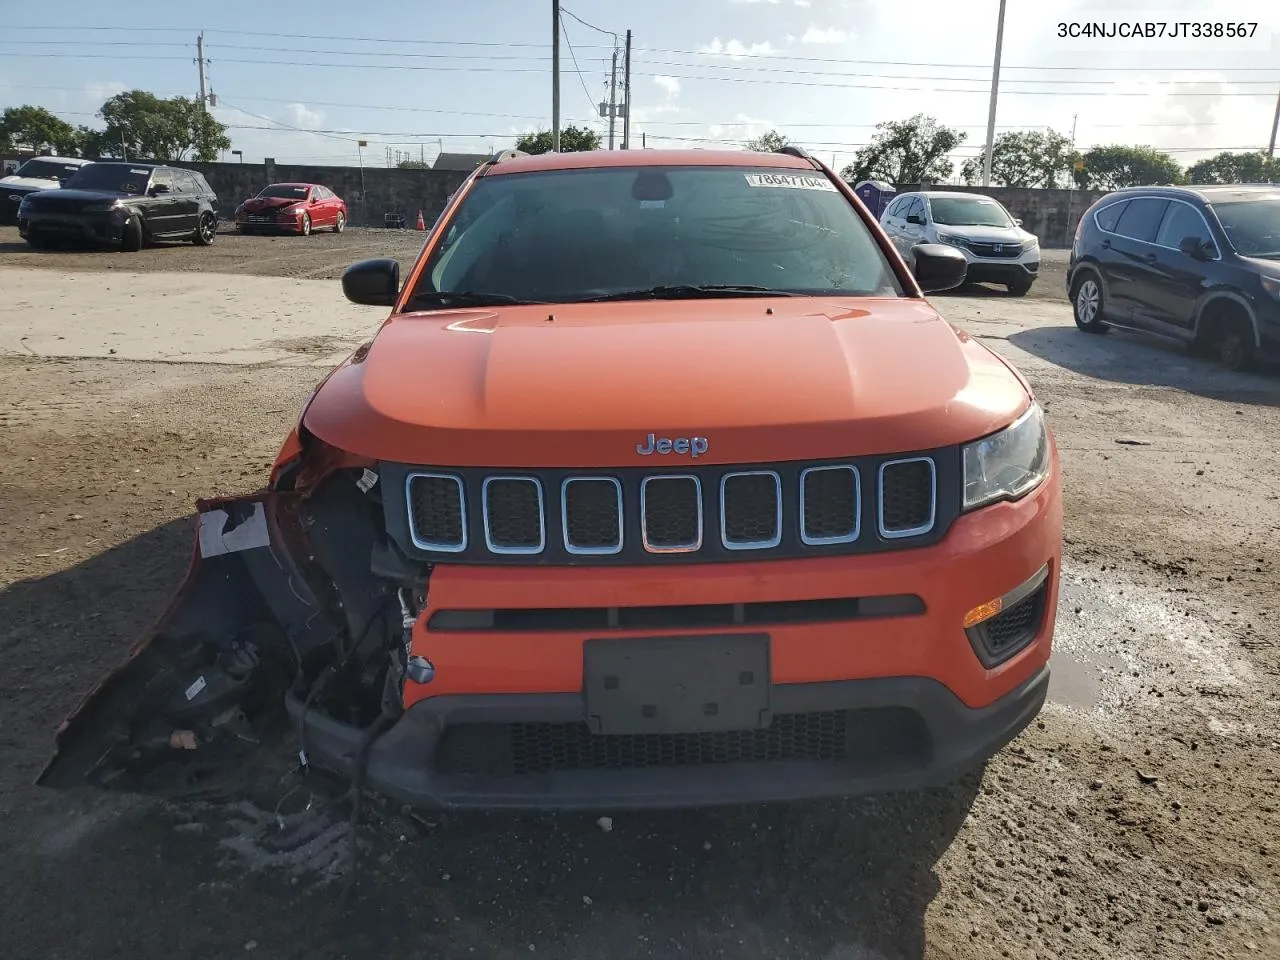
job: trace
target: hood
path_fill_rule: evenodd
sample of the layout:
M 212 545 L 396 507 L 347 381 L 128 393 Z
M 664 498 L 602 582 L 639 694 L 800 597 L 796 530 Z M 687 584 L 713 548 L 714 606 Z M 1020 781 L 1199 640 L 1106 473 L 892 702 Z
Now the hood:
M 255 197 L 246 201 L 241 205 L 246 212 L 257 212 L 265 210 L 274 210 L 292 206 L 304 202 L 304 200 L 285 198 L 271 198 Z
M 952 327 L 922 300 L 773 298 L 765 299 L 563 305 L 393 315 L 366 351 L 358 351 L 323 383 L 304 414 L 305 428 L 332 445 L 370 458 L 443 466 L 604 467 L 648 464 L 635 450 L 648 437 L 708 437 L 707 464 L 782 461 L 929 449 L 981 437 L 1010 423 L 1030 402 L 1021 380 L 988 349 Z
M 1027 243 L 1035 236 L 1017 226 L 1009 227 L 996 227 L 972 225 L 962 225 L 950 226 L 936 223 L 936 230 L 940 233 L 948 234 L 969 240 L 985 243 Z
M 56 210 L 64 212 L 74 212 L 87 206 L 120 200 L 128 202 L 143 199 L 137 195 L 111 191 L 87 190 L 61 188 L 50 191 L 43 191 L 32 196 L 31 202 L 36 210 Z
M 1280 258 L 1250 257 L 1246 256 L 1241 258 L 1249 265 L 1250 269 L 1266 277 L 1280 280 Z
M 11 175 L 0 179 L 0 195 L 6 189 L 20 189 L 26 192 L 60 188 L 61 182 L 53 178 L 18 177 L 19 176 Z

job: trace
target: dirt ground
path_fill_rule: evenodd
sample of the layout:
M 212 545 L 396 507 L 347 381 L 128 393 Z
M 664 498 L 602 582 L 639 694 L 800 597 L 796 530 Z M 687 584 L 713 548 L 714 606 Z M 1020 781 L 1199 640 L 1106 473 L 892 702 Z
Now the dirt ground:
M 1062 302 L 993 296 L 936 298 L 939 309 L 1022 368 L 1048 409 L 1066 473 L 1066 556 L 1051 700 L 1037 723 L 977 775 L 947 790 L 864 801 L 616 816 L 603 827 L 594 816 L 408 815 L 375 803 L 361 826 L 362 870 L 349 902 L 340 899 L 347 852 L 347 812 L 324 782 L 299 775 L 285 757 L 268 758 L 250 793 L 231 802 L 180 805 L 104 794 L 54 793 L 29 786 L 49 751 L 56 724 L 161 611 L 191 557 L 191 503 L 197 496 L 254 490 L 321 369 L 275 360 L 188 361 L 0 354 L 0 800 L 0 955 L 27 958 L 191 958 L 734 957 L 830 960 L 985 960 L 989 958 L 1228 958 L 1280 956 L 1280 598 L 1280 377 L 1229 374 L 1147 339 L 1079 334 Z M 172 247 L 139 255 L 16 255 L 0 236 L 0 265 L 27 262 L 79 271 L 83 256 L 128 263 L 129 270 L 200 268 L 195 257 L 291 277 L 317 277 L 360 255 L 412 255 L 399 238 L 352 233 L 293 241 L 221 237 L 211 252 Z M 59 308 L 95 300 L 95 274 L 80 273 Z M 52 307 L 26 292 L 23 307 L 0 302 L 0 321 Z M 174 317 L 175 343 L 197 322 Z M 191 277 L 215 291 L 226 277 Z

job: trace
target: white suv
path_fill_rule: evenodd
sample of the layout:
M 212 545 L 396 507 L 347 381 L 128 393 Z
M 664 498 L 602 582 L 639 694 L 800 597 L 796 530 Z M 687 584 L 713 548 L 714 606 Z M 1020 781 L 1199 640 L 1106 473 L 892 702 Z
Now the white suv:
M 923 191 L 902 194 L 894 198 L 881 216 L 881 225 L 902 255 L 911 263 L 913 248 L 922 243 L 943 243 L 957 247 L 968 260 L 967 281 L 1002 283 L 1013 296 L 1023 296 L 1029 291 L 1037 275 L 1040 261 L 1039 238 L 1021 228 L 1021 220 L 1013 218 L 997 200 L 986 195 L 964 192 Z

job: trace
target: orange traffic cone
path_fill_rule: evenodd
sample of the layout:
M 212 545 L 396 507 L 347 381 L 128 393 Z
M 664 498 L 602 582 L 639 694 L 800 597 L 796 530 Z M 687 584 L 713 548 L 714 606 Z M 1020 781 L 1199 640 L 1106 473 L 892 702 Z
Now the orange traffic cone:
M 419 209 L 416 222 L 415 229 L 418 231 L 425 231 L 425 223 L 422 211 L 423 210 Z

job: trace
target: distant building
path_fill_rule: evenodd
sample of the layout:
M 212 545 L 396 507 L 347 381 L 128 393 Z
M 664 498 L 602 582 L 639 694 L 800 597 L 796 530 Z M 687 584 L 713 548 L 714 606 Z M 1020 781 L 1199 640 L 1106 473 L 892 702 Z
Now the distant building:
M 444 171 L 451 171 L 470 172 L 489 159 L 489 154 L 470 154 L 441 152 L 435 160 L 432 169 Z

